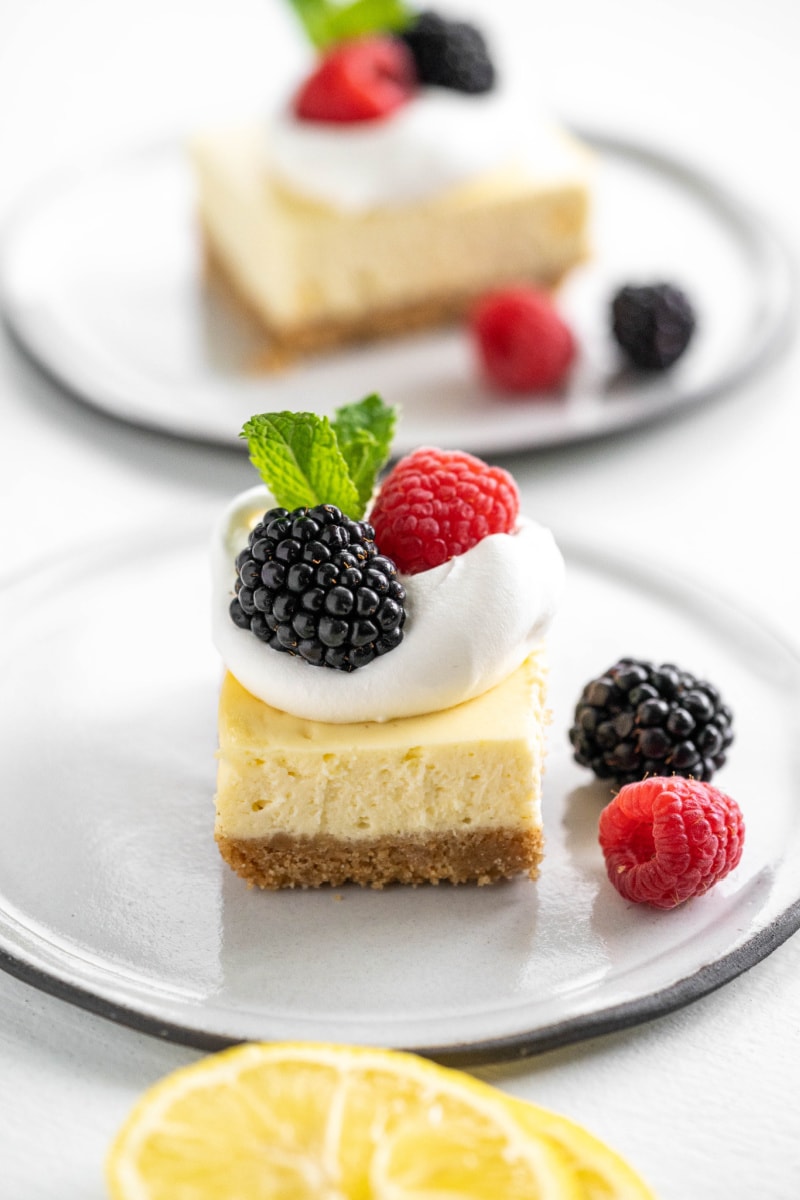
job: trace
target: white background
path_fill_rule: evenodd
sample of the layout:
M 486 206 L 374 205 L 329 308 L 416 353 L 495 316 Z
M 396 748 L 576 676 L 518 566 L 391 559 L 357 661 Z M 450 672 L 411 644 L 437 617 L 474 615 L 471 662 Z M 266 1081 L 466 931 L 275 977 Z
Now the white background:
M 567 118 L 653 142 L 700 165 L 762 209 L 800 252 L 798 153 L 800 7 L 792 0 L 564 0 L 557 3 L 505 0 L 482 5 L 464 0 L 457 12 L 483 16 L 508 72 L 529 73 L 553 108 Z M 800 1194 L 800 940 L 794 938 L 751 972 L 688 1008 L 643 1027 L 521 1063 L 478 1071 L 500 1086 L 582 1121 L 632 1159 L 662 1200 L 790 1200 Z M 546 523 L 667 564 L 707 581 L 800 642 L 797 555 L 800 352 L 797 346 L 748 386 L 687 416 L 605 442 L 505 460 L 521 485 L 524 508 Z M 255 114 L 299 59 L 301 42 L 281 0 L 0 0 L 0 219 L 28 182 L 85 152 Z M 252 479 L 243 455 L 188 446 L 123 427 L 68 400 L 34 371 L 0 333 L 0 580 L 38 562 L 55 545 L 88 544 L 100 534 L 185 508 L 210 515 Z M 145 1086 L 197 1054 L 115 1027 L 0 974 L 0 1197 L 15 1200 L 99 1200 L 103 1195 L 101 1164 L 109 1139 Z

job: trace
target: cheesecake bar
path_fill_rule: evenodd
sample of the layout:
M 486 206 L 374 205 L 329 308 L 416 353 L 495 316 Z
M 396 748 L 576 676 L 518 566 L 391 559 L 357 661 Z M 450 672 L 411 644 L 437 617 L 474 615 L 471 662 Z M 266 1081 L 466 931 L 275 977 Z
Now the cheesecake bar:
M 336 410 L 333 421 L 312 412 L 256 414 L 242 430 L 263 484 L 237 495 L 220 516 L 211 538 L 212 634 L 225 666 L 220 700 L 215 836 L 223 859 L 251 885 L 272 889 L 353 883 L 379 888 L 391 883 L 490 882 L 524 873 L 535 879 L 542 854 L 541 783 L 546 725 L 544 647 L 563 587 L 564 562 L 551 532 L 520 512 L 519 490 L 510 473 L 463 452 L 425 447 L 403 457 L 377 487 L 377 474 L 390 451 L 395 414 L 376 394 Z
M 503 682 L 476 698 L 440 712 L 385 721 L 333 724 L 298 718 L 272 707 L 247 692 L 228 672 L 224 678 L 219 709 L 220 741 L 215 834 L 223 859 L 248 882 L 263 888 L 338 886 L 348 881 L 379 888 L 390 883 L 491 882 L 523 872 L 535 879 L 543 849 L 540 792 L 546 718 L 543 652 L 535 651 Z
M 267 135 L 257 126 L 196 138 L 192 150 L 200 226 L 209 270 L 253 314 L 269 338 L 268 349 L 276 360 L 357 341 L 440 325 L 460 317 L 485 291 L 508 283 L 530 283 L 551 288 L 587 256 L 591 163 L 587 149 L 555 126 L 543 125 L 525 162 L 510 162 L 416 200 L 351 212 L 294 192 L 271 169 Z

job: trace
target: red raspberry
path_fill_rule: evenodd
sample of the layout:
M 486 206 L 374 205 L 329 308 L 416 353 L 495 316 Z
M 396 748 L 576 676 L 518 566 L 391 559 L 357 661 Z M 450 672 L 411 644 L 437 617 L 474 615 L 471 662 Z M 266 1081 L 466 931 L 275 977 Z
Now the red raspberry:
M 501 468 L 491 467 L 468 453 L 422 448 L 401 460 L 386 479 L 375 502 L 370 518 L 381 553 L 391 558 L 403 574 L 415 574 L 429 569 L 465 552 L 489 534 L 513 532 L 519 512 L 519 496 L 516 484 L 510 474 Z
M 647 903 L 660 908 L 671 908 L 694 896 L 702 895 L 737 865 L 742 853 L 744 834 L 743 817 L 736 802 L 710 784 L 677 776 L 650 778 L 624 786 L 599 817 L 599 837 L 610 881 L 625 899 Z
M 324 56 L 314 72 L 306 81 L 294 99 L 294 112 L 299 118 L 310 121 L 346 123 L 370 120 L 385 116 L 409 100 L 417 89 L 418 83 L 414 61 L 410 51 L 402 42 L 389 38 L 371 37 L 338 45 Z
M 525 287 L 517 287 L 489 294 L 479 301 L 471 314 L 471 329 L 477 344 L 479 356 L 488 379 L 505 391 L 519 392 L 553 389 L 562 383 L 575 356 L 575 343 L 572 333 L 557 311 L 548 293 Z

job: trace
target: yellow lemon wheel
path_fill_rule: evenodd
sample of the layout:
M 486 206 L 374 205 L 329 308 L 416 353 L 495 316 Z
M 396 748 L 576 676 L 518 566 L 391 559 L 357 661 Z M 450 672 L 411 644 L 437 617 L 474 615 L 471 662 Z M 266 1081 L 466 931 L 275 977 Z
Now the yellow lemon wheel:
M 550 1139 L 567 1157 L 582 1190 L 579 1194 L 587 1200 L 656 1200 L 655 1195 L 628 1163 L 601 1141 L 579 1125 L 557 1114 L 524 1101 L 506 1097 L 521 1125 L 534 1136 Z
M 400 1052 L 312 1043 L 248 1044 L 209 1057 L 164 1079 L 141 1098 L 112 1145 L 106 1175 L 113 1200 L 462 1200 L 581 1200 L 591 1197 L 650 1197 L 648 1192 L 589 1191 L 581 1177 L 580 1155 L 591 1149 L 591 1173 L 603 1168 L 602 1146 L 587 1134 L 584 1147 L 577 1127 L 534 1108 L 464 1074 Z

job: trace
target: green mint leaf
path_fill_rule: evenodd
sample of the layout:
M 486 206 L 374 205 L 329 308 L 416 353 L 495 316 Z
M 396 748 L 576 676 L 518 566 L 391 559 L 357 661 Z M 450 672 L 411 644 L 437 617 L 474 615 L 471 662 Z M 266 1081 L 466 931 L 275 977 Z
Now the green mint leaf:
M 365 512 L 373 493 L 377 473 L 384 460 L 374 436 L 366 430 L 360 429 L 355 431 L 352 440 L 348 443 L 347 452 L 349 472 L 357 491 L 360 509 L 359 518 Z
M 402 0 L 353 0 L 349 3 L 336 3 L 332 0 L 289 0 L 304 27 L 308 38 L 317 49 L 322 49 L 331 44 L 377 32 L 389 32 L 401 29 L 410 23 L 412 13 Z
M 331 5 L 329 0 L 288 0 L 304 28 L 305 32 L 313 46 L 320 49 L 326 42 L 326 31 Z
M 290 510 L 302 506 L 312 507 L 324 503 L 336 505 L 347 515 L 357 519 L 364 513 L 359 504 L 359 492 L 349 473 L 347 464 L 338 444 L 336 434 L 328 419 L 313 413 L 280 412 L 254 416 L 245 424 L 241 435 L 247 439 L 251 460 L 278 504 Z
M 373 33 L 390 32 L 402 29 L 410 23 L 411 15 L 402 0 L 354 0 L 354 3 L 332 9 L 329 16 L 326 32 L 328 43 L 347 40 Z
M 341 407 L 336 412 L 333 427 L 337 441 L 357 491 L 362 515 L 372 495 L 378 473 L 388 458 L 396 424 L 396 410 L 385 404 L 379 395 L 372 394 L 358 403 Z

